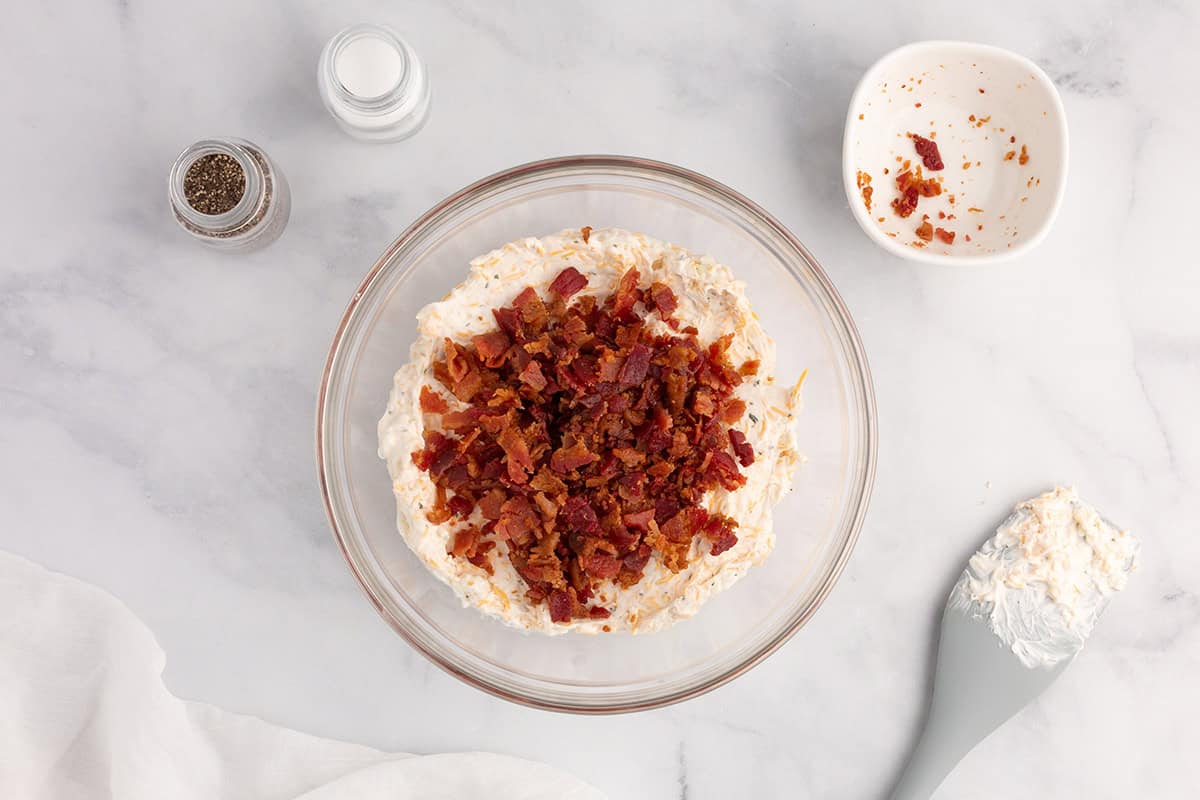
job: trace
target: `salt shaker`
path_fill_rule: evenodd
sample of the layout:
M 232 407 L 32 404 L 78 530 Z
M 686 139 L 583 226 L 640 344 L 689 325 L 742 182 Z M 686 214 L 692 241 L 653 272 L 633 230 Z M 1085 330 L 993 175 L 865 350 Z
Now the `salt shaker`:
M 429 75 L 426 67 L 413 49 L 388 27 L 362 23 L 334 35 L 322 52 L 318 68 L 318 82 L 322 100 L 328 111 L 346 132 L 360 139 L 372 141 L 394 141 L 406 138 L 417 132 L 428 115 L 431 96 Z

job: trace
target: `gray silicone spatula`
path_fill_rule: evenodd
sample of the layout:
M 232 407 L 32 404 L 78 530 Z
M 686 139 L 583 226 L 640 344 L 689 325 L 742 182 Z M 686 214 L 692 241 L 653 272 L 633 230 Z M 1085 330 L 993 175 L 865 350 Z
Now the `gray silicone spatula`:
M 1040 694 L 1062 673 L 1073 657 L 1064 659 L 1050 668 L 1029 668 L 999 640 L 989 627 L 986 620 L 969 616 L 967 612 L 949 605 L 943 616 L 932 699 L 924 730 L 891 796 L 892 800 L 928 800 L 961 759 L 978 743 Z
M 978 743 L 1048 688 L 1073 660 L 1114 593 L 1124 587 L 1127 576 L 1136 568 L 1139 543 L 1129 532 L 1118 529 L 1077 497 L 1073 489 L 1058 489 L 1021 503 L 973 557 L 953 590 L 943 616 L 932 699 L 924 730 L 892 795 L 892 800 L 928 800 L 958 762 Z

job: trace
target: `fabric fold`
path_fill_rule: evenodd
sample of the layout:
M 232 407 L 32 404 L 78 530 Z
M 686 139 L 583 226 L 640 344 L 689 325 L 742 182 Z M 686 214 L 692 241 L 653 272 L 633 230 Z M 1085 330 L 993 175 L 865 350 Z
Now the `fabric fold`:
M 355 744 L 322 739 L 200 703 L 183 701 L 168 693 L 161 678 L 166 657 L 151 633 L 123 603 L 99 588 L 43 568 L 20 557 L 0 551 L 0 796 L 28 799 L 211 800 L 215 798 L 262 798 L 266 800 L 437 799 L 489 797 L 525 800 L 604 800 L 601 792 L 548 765 L 490 753 L 466 753 L 423 756 L 385 753 Z

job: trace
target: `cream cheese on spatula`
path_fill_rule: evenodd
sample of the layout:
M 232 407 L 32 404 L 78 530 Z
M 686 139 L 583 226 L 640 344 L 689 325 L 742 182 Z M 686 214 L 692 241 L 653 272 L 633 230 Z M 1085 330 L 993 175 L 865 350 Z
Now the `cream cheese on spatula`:
M 1019 504 L 1013 513 L 973 557 L 952 592 L 949 606 L 986 621 L 997 637 L 1029 668 L 1048 668 L 1080 651 L 1111 596 L 1125 587 L 1129 574 L 1136 569 L 1140 545 L 1133 535 L 1110 524 L 1072 490 L 1060 488 Z

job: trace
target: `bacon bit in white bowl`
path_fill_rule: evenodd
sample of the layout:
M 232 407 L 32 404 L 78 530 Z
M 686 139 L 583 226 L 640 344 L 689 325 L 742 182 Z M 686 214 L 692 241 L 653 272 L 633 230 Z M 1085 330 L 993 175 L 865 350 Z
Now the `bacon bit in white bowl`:
M 961 42 L 932 41 L 910 44 L 886 54 L 865 73 L 851 99 L 843 145 L 843 178 L 850 206 L 862 229 L 884 249 L 905 258 L 934 263 L 978 264 L 1011 258 L 1033 247 L 1046 235 L 1061 203 L 1067 173 L 1068 143 L 1066 119 L 1060 97 L 1049 77 L 1031 60 L 997 47 Z

